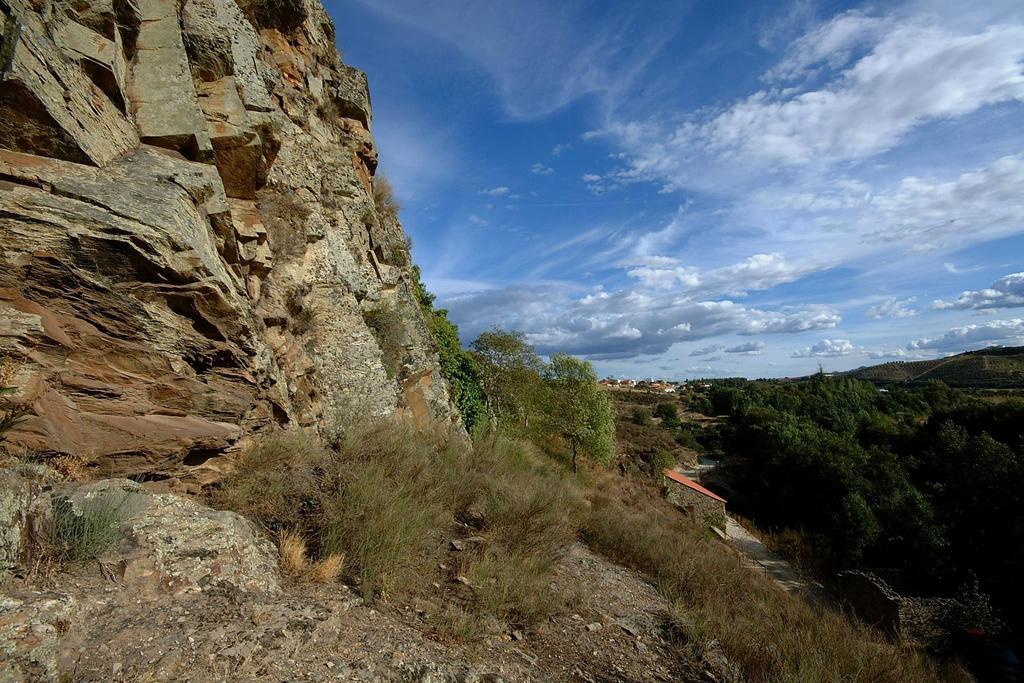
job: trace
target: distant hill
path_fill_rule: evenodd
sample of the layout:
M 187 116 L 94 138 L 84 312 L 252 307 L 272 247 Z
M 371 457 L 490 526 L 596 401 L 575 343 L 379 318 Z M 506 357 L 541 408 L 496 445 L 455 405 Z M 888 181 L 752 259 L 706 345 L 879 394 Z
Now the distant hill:
M 911 383 L 940 380 L 951 386 L 959 387 L 1024 388 L 1024 347 L 998 347 L 971 351 L 940 359 L 917 361 L 899 361 L 858 368 L 841 374 L 881 384 L 888 383 Z

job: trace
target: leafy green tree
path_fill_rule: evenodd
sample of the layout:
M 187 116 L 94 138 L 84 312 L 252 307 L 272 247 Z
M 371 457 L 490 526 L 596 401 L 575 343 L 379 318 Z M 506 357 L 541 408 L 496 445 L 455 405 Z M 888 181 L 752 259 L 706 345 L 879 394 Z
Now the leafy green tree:
M 596 375 L 590 363 L 566 354 L 555 354 L 551 358 L 545 378 L 550 390 L 548 398 L 548 418 L 553 429 L 568 442 L 571 448 L 573 472 L 577 471 L 578 452 L 582 451 L 593 460 L 606 465 L 614 457 L 614 410 L 608 397 L 599 388 Z
M 490 331 L 482 333 L 471 345 L 472 353 L 479 367 L 481 383 L 486 396 L 488 412 L 502 426 L 507 427 L 514 424 L 524 429 L 529 429 L 531 414 L 535 411 L 542 392 L 544 364 L 527 341 L 524 333 L 516 331 L 506 331 L 496 327 Z

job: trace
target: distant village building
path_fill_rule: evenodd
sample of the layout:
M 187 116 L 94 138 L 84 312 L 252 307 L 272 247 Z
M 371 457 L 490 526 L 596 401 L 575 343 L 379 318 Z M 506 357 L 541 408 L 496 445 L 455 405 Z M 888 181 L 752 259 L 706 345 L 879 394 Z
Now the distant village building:
M 687 477 L 671 469 L 665 469 L 663 473 L 665 478 L 666 499 L 678 508 L 690 515 L 700 524 L 724 530 L 726 525 L 726 500 Z

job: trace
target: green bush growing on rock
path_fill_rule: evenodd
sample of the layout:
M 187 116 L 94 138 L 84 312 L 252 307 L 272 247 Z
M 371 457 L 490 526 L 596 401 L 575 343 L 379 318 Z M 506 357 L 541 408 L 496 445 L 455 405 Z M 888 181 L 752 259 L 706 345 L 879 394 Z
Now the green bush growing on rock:
M 100 492 L 83 500 L 76 511 L 73 502 L 66 498 L 58 498 L 54 500 L 47 530 L 47 542 L 50 554 L 61 563 L 83 562 L 96 559 L 115 546 L 123 536 L 123 511 L 128 498 L 127 494 L 117 496 L 112 493 Z

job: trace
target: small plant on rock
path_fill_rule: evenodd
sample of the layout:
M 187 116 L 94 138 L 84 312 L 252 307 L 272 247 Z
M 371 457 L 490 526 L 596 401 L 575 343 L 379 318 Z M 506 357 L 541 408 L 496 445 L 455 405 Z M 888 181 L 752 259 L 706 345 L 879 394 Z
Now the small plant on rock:
M 82 501 L 77 512 L 72 501 L 66 498 L 59 498 L 54 501 L 47 537 L 50 553 L 60 563 L 75 563 L 97 559 L 116 545 L 123 536 L 124 510 L 128 495 L 117 496 L 110 493 L 99 493 Z

